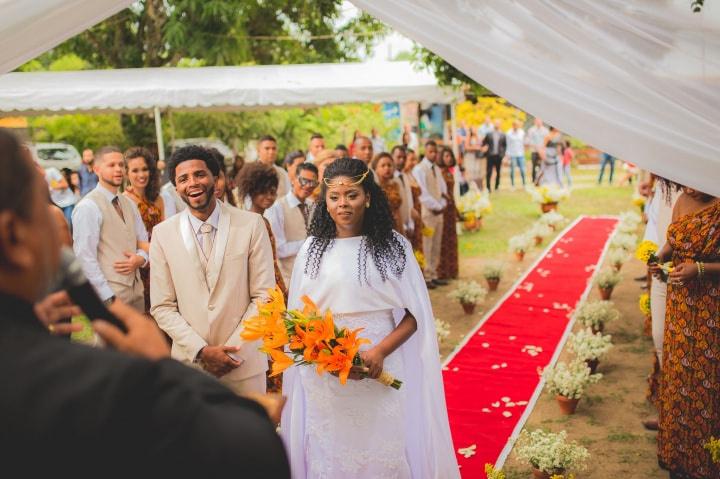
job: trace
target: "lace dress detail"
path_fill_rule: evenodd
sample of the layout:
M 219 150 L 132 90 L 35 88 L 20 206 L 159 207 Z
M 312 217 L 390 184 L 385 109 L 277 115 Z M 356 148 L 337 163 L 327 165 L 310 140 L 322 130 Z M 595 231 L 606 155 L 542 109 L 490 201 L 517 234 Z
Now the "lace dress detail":
M 319 376 L 313 367 L 302 367 L 299 375 L 306 393 L 306 452 L 308 477 L 320 479 L 349 478 L 411 478 L 409 465 L 405 450 L 405 440 L 402 404 L 404 391 L 391 388 L 370 379 L 357 381 L 349 380 L 346 385 L 341 385 L 337 377 L 326 374 Z M 367 349 L 375 345 L 395 328 L 391 310 L 363 313 L 335 314 L 336 325 L 351 329 L 364 328 L 360 336 L 372 340 L 362 349 Z M 384 369 L 399 378 L 403 377 L 403 363 L 401 354 L 392 354 L 384 360 Z

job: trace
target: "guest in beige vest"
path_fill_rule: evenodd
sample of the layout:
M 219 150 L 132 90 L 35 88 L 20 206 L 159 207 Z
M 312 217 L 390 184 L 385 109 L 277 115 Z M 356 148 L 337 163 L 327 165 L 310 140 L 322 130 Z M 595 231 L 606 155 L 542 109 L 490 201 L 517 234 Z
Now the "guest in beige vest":
M 401 145 L 397 145 L 392 148 L 391 154 L 395 165 L 395 171 L 394 176 L 401 186 L 402 197 L 403 201 L 400 209 L 401 219 L 403 221 L 405 232 L 405 236 L 409 238 L 413 236 L 415 225 L 415 217 L 416 213 L 413 207 L 413 198 L 411 181 L 404 172 L 406 160 L 406 149 Z
M 447 193 L 447 186 L 440 170 L 435 164 L 437 157 L 437 144 L 431 140 L 425 144 L 425 157 L 413 170 L 413 174 L 420 188 L 421 216 L 424 227 L 431 231 L 423 232 L 423 251 L 426 261 L 426 267 L 424 271 L 427 288 L 432 289 L 440 285 L 446 285 L 447 281 L 438 279 L 437 269 L 439 264 L 443 224 L 443 214 L 447 204 L 445 197 Z
M 171 181 L 175 184 L 178 194 L 189 207 L 154 228 L 150 250 L 151 264 L 151 313 L 158 324 L 173 340 L 171 356 L 186 363 L 195 364 L 218 378 L 237 393 L 265 392 L 265 373 L 268 363 L 266 356 L 259 351 L 260 342 L 247 342 L 241 339 L 242 321 L 257 314 L 256 301 L 264 301 L 268 290 L 274 286 L 274 271 L 271 244 L 261 215 L 230 207 L 216 200 L 214 193 L 215 179 L 219 172 L 219 166 L 209 151 L 203 147 L 192 145 L 176 150 L 168 164 Z
M 125 168 L 123 154 L 117 147 L 104 147 L 96 153 L 93 168 L 99 179 L 98 185 L 79 202 L 73 213 L 73 249 L 82 263 L 84 273 L 103 302 L 111 303 L 116 297 L 139 310 L 144 311 L 143 285 L 138 270 L 148 262 L 148 236 L 136 205 L 124 195 L 118 195 L 119 188 L 123 181 Z
M 295 178 L 292 184 L 292 191 L 281 198 L 270 208 L 265 212 L 265 216 L 270 222 L 276 241 L 277 255 L 279 260 L 281 273 L 286 284 L 290 284 L 290 279 L 297 254 L 307 238 L 307 227 L 311 219 L 314 203 L 311 197 L 313 192 L 318 185 L 318 170 L 316 166 L 310 163 L 303 163 L 297 167 Z
M 267 165 L 274 167 L 278 176 L 279 183 L 278 188 L 278 198 L 281 198 L 287 194 L 292 188 L 290 178 L 287 171 L 276 164 L 277 156 L 277 142 L 273 136 L 265 135 L 259 139 L 257 148 L 258 156 L 258 161 Z

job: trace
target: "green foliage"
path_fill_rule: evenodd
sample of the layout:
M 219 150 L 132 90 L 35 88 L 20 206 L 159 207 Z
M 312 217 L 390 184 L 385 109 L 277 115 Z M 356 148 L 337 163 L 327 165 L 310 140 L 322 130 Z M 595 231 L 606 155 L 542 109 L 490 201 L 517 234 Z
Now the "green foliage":
M 90 148 L 94 150 L 102 146 L 110 144 L 121 146 L 129 146 L 126 141 L 117 115 L 108 114 L 100 115 L 78 115 L 47 116 L 34 118 L 30 120 L 31 137 L 38 142 L 66 142 L 72 144 L 81 151 L 85 148 Z
M 416 45 L 413 51 L 415 63 L 426 66 L 436 77 L 441 85 L 451 86 L 466 89 L 466 96 L 471 100 L 480 96 L 490 96 L 494 94 L 491 91 L 460 71 L 441 57 L 435 54 L 422 46 Z

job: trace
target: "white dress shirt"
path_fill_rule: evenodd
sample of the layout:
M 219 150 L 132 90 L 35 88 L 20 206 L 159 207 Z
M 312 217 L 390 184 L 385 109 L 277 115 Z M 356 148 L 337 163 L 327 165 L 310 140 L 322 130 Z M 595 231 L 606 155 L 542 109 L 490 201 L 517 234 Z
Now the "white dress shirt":
M 192 229 L 201 248 L 203 248 L 203 235 L 200 231 L 201 226 L 206 223 L 211 225 L 214 228 L 210 234 L 214 244 L 214 239 L 217 233 L 220 215 L 220 205 L 216 201 L 215 208 L 206 221 L 200 220 L 190 213 L 189 209 L 185 209 L 183 213 L 188 215 Z
M 447 202 L 443 196 L 438 201 L 428 192 L 427 181 L 436 181 L 438 185 L 438 189 L 441 194 L 447 194 L 447 186 L 443 178 L 442 173 L 438 167 L 437 167 L 424 156 L 422 161 L 413 168 L 413 175 L 420 188 L 421 192 L 419 199 L 423 206 L 431 210 L 437 210 L 445 208 Z M 434 169 L 435 175 L 426 176 L 426 170 L 420 165 L 424 165 Z
M 539 148 L 543 146 L 545 137 L 549 134 L 549 130 L 544 126 L 540 127 L 533 126 L 529 128 L 526 137 L 526 144 L 530 146 L 533 152 L 537 152 Z
M 525 132 L 520 127 L 516 130 L 512 129 L 507 130 L 506 137 L 507 147 L 506 152 L 507 156 L 514 157 L 520 157 L 524 156 L 524 142 Z
M 295 241 L 287 241 L 284 228 L 284 216 L 282 206 L 278 200 L 273 205 L 264 212 L 264 216 L 270 223 L 272 231 L 275 237 L 276 247 L 276 251 L 278 258 L 284 258 L 296 256 L 306 239 Z M 286 196 L 288 205 L 290 209 L 296 208 L 301 203 L 291 190 Z M 308 210 L 308 218 L 312 217 L 312 200 L 308 198 L 306 202 Z
M 77 204 L 72 214 L 73 232 L 73 249 L 76 255 L 80 259 L 83 266 L 83 271 L 102 301 L 105 301 L 114 295 L 98 263 L 97 254 L 101 227 L 103 218 L 100 210 L 95 202 L 87 199 Z M 148 235 L 136 204 L 130 201 L 132 207 L 137 241 L 142 242 L 148 242 Z M 96 187 L 111 203 L 118 195 L 108 190 L 99 183 Z M 134 253 L 144 258 L 146 265 L 149 258 L 146 252 L 139 248 Z M 117 258 L 121 260 L 125 258 Z

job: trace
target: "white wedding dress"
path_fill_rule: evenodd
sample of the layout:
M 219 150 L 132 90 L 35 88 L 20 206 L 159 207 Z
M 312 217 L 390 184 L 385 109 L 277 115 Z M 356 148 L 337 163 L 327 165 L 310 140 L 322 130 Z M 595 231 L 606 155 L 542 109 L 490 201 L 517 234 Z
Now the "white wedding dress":
M 294 366 L 284 372 L 283 393 L 289 399 L 282 414 L 281 433 L 290 457 L 293 479 L 408 478 L 423 479 L 460 477 L 449 430 L 434 321 L 425 284 L 409 243 L 404 239 L 406 262 L 405 271 L 399 279 L 391 274 L 384 283 L 371 257 L 366 260 L 367 280 L 360 281 L 359 256 L 362 237 L 335 240 L 324 255 L 316 279 L 304 274 L 309 237 L 297 257 L 289 291 L 288 308 L 302 308 L 302 295 L 308 295 L 322 311 L 330 308 L 338 326 L 352 329 L 363 328 L 359 336 L 373 341 L 365 349 L 374 346 L 392 331 L 408 309 L 416 319 L 419 328 L 410 339 L 384 361 L 384 369 L 404 382 L 399 391 L 369 379 L 357 381 L 349 380 L 342 386 L 337 377 L 327 374 L 319 376 L 313 366 Z

